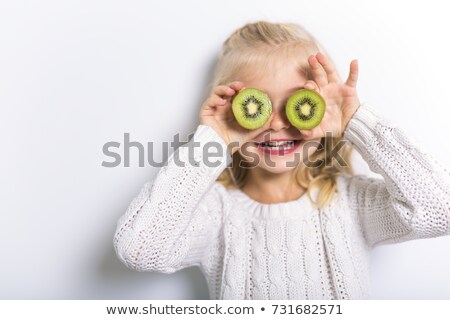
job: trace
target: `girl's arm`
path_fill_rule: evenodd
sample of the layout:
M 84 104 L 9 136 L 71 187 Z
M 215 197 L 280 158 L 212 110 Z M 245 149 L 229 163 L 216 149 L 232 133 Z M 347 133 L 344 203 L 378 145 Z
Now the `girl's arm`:
M 145 184 L 138 195 L 133 200 L 124 214 L 118 221 L 114 239 L 114 246 L 118 257 L 127 267 L 142 271 L 157 271 L 167 273 L 172 273 L 180 269 L 194 265 L 199 265 L 209 245 L 217 235 L 220 227 L 222 218 L 220 205 L 219 189 L 224 187 L 214 183 L 221 172 L 231 160 L 222 138 L 212 129 L 205 125 L 199 125 L 193 137 L 188 144 L 182 146 L 172 153 L 165 167 L 161 168 L 154 180 Z M 203 147 L 211 145 L 210 153 L 216 154 L 216 149 L 221 148 L 222 155 L 218 157 L 209 157 L 210 164 L 205 163 L 205 155 Z
M 368 245 L 372 247 L 377 245 L 400 242 L 414 239 L 436 237 L 450 234 L 450 195 L 449 172 L 433 158 L 412 142 L 400 129 L 389 124 L 386 119 L 380 118 L 368 105 L 361 105 L 353 116 L 344 132 L 344 138 L 352 142 L 357 150 L 367 162 L 371 170 L 383 176 L 384 180 L 369 178 L 359 175 L 351 177 L 348 186 L 348 191 L 351 204 L 358 214 Z

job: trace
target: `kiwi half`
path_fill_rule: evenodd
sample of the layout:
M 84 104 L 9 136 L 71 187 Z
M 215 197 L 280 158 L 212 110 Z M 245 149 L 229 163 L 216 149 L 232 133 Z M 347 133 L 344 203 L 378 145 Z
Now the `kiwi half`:
M 232 110 L 237 121 L 242 127 L 249 129 L 257 129 L 264 125 L 270 117 L 272 110 L 272 105 L 269 96 L 264 92 L 255 88 L 245 88 L 238 93 L 234 98 L 232 104 Z
M 287 118 L 291 123 L 292 125 L 301 130 L 309 130 L 319 125 L 325 113 L 326 105 L 325 101 L 322 96 L 312 90 L 302 89 L 295 92 L 289 98 L 287 102 L 286 109 Z

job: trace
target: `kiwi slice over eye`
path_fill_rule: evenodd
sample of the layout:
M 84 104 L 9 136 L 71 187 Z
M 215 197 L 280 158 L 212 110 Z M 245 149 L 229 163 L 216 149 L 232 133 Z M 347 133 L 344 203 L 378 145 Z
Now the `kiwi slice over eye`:
M 287 118 L 288 118 L 292 125 L 301 130 L 309 130 L 319 125 L 325 113 L 326 105 L 325 101 L 322 96 L 313 90 L 302 89 L 295 92 L 289 98 L 287 102 L 286 109 Z
M 243 127 L 249 129 L 257 129 L 264 125 L 270 117 L 272 110 L 272 105 L 269 96 L 264 92 L 255 88 L 245 88 L 238 93 L 234 98 L 232 104 L 232 111 L 238 123 Z

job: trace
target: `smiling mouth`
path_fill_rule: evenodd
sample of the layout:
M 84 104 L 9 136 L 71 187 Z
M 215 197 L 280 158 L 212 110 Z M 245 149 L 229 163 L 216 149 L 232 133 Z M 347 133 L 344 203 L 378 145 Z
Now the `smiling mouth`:
M 268 141 L 257 143 L 259 142 L 254 142 L 256 147 L 263 152 L 268 154 L 283 155 L 289 154 L 295 151 L 299 146 L 302 142 L 304 140 L 270 140 L 272 141 Z

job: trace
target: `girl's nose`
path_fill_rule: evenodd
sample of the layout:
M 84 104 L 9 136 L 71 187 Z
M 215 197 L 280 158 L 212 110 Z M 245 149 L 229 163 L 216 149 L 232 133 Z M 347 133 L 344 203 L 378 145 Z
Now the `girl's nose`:
M 278 131 L 284 129 L 288 129 L 291 125 L 285 113 L 283 108 L 282 110 L 278 111 L 273 110 L 272 114 L 272 118 L 268 121 L 270 121 L 270 128 L 274 130 L 274 131 Z

